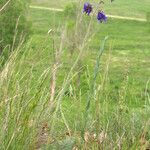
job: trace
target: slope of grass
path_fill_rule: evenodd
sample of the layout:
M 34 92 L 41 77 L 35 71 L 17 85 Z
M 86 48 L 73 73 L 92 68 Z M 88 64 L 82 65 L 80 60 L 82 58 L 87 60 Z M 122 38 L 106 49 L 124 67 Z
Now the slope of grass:
M 111 4 L 109 0 L 104 0 L 105 4 L 104 9 L 107 14 L 117 15 L 122 16 L 137 17 L 142 18 L 146 18 L 146 16 L 149 11 L 150 5 L 149 0 L 130 0 L 122 1 L 114 0 Z M 44 0 L 32 0 L 32 5 L 35 5 L 49 7 L 59 8 L 63 8 L 68 4 L 66 3 L 73 2 L 80 2 L 77 0 L 58 0 L 54 1 Z M 96 4 L 97 1 L 96 0 L 94 1 L 90 1 L 91 3 Z M 84 0 L 83 2 L 85 2 Z

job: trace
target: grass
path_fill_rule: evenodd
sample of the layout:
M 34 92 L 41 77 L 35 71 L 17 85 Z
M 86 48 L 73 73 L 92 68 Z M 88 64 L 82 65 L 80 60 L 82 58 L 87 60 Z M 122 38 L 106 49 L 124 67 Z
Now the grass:
M 137 17 L 142 18 L 146 18 L 146 16 L 149 11 L 150 3 L 149 5 L 149 0 L 142 0 L 144 1 L 138 0 L 134 0 L 118 1 L 116 0 L 112 2 L 111 4 L 109 0 L 104 0 L 105 4 L 104 9 L 107 14 L 117 15 L 122 16 Z M 63 8 L 68 4 L 66 3 L 73 2 L 79 2 L 79 0 L 59 0 L 59 2 L 55 1 L 43 0 L 32 0 L 32 5 L 44 6 L 45 7 Z M 92 3 L 97 2 L 95 1 L 89 1 Z
M 116 20 L 109 20 L 107 24 L 99 24 L 96 22 L 94 27 L 92 27 L 96 29 L 97 33 L 94 37 L 90 42 L 89 46 L 89 50 L 85 52 L 85 61 L 87 65 L 91 68 L 94 67 L 90 64 L 93 64 L 95 57 L 96 57 L 98 48 L 99 48 L 100 42 L 105 36 L 106 35 L 110 35 L 109 40 L 110 38 L 109 43 L 114 45 L 113 46 L 112 55 L 111 69 L 111 73 L 113 77 L 113 78 L 117 78 L 114 80 L 118 80 L 118 74 L 115 68 L 122 70 L 124 66 L 121 65 L 123 64 L 125 60 L 129 61 L 129 67 L 131 71 L 130 73 L 132 77 L 133 77 L 138 81 L 134 84 L 143 85 L 147 82 L 149 75 L 149 51 L 150 45 L 148 41 L 150 40 L 149 33 L 149 24 L 147 23 L 131 21 L 124 21 L 118 20 L 114 19 Z M 35 18 L 34 22 L 35 38 L 39 36 L 36 34 L 40 32 L 40 36 L 46 34 L 49 29 L 53 27 L 53 26 L 54 25 L 50 24 L 50 21 L 53 17 L 53 13 L 50 13 L 46 15 L 47 11 L 33 10 L 32 13 L 33 18 Z M 56 15 L 57 21 L 56 19 L 56 24 L 58 25 L 62 22 L 63 16 L 61 13 L 57 13 Z M 106 47 L 106 56 L 109 48 L 109 44 L 107 44 Z M 143 78 L 139 79 L 139 77 L 143 74 L 144 72 L 144 74 Z M 43 22 L 40 25 L 39 22 Z M 137 68 L 142 68 L 138 70 Z M 44 16 L 46 17 L 41 17 Z
M 147 147 L 150 139 L 149 126 L 149 112 L 150 108 L 149 93 L 149 62 L 150 50 L 149 23 L 143 22 L 111 19 L 105 24 L 99 24 L 96 20 L 80 14 L 81 22 L 79 18 L 76 20 L 65 16 L 60 12 L 52 12 L 45 10 L 31 10 L 31 18 L 33 22 L 33 33 L 29 41 L 19 49 L 13 52 L 10 58 L 1 71 L 0 86 L 1 90 L 0 95 L 1 99 L 0 104 L 0 126 L 2 129 L 0 132 L 0 139 L 1 149 L 33 149 L 37 148 L 46 149 L 65 149 L 70 150 L 74 148 L 83 149 L 143 149 Z M 99 51 L 106 36 L 110 36 L 105 43 L 103 55 L 98 57 Z M 53 101 L 49 101 L 52 97 L 52 88 L 55 92 Z M 48 35 L 47 33 L 49 29 L 54 30 Z M 57 54 L 53 52 L 57 50 Z

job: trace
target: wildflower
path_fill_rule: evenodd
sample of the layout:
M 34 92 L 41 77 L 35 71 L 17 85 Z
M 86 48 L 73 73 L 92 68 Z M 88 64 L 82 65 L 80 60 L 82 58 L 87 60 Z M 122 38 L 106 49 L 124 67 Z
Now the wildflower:
M 97 20 L 101 22 L 102 24 L 103 21 L 106 22 L 107 18 L 103 11 L 99 11 L 97 15 Z
M 92 5 L 88 3 L 84 3 L 84 5 L 83 12 L 84 12 L 89 15 L 91 13 L 92 9 Z

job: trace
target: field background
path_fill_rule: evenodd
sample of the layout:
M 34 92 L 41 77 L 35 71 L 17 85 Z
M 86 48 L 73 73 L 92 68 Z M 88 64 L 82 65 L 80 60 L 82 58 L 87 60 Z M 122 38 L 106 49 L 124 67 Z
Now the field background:
M 150 5 L 150 4 L 149 0 L 131 0 L 121 1 L 117 0 L 112 3 L 109 2 L 111 1 L 105 0 L 104 0 L 105 4 L 104 10 L 109 14 L 124 16 L 136 17 L 145 18 L 147 13 L 150 11 L 149 9 Z M 56 8 L 64 8 L 67 3 L 74 2 L 80 3 L 79 2 L 78 0 L 57 0 L 53 1 L 49 0 L 42 0 L 44 1 L 38 0 L 32 0 L 32 5 L 42 6 Z M 89 2 L 94 3 L 97 1 L 95 0 L 96 1 L 89 0 Z
M 132 21 L 128 20 L 108 19 L 108 24 L 100 24 L 95 21 L 94 26 L 96 33 L 93 39 L 89 43 L 89 50 L 85 52 L 84 56 L 85 60 L 83 61 L 89 66 L 91 71 L 94 64 L 96 60 L 94 61 L 96 57 L 99 46 L 104 37 L 108 35 L 109 36 L 109 44 L 106 45 L 106 51 L 104 55 L 107 54 L 108 49 L 111 44 L 112 48 L 112 52 L 111 53 L 112 57 L 110 70 L 112 80 L 116 81 L 113 86 L 115 87 L 120 81 L 123 75 L 123 71 L 127 62 L 130 71 L 130 79 L 132 83 L 132 89 L 139 93 L 138 89 L 142 90 L 148 80 L 150 72 L 149 67 L 149 59 L 150 51 L 149 53 L 150 45 L 150 35 L 149 37 L 150 29 L 149 24 L 146 22 Z M 64 16 L 62 12 L 53 12 L 46 10 L 41 10 L 31 9 L 31 16 L 33 20 L 34 33 L 33 37 L 38 39 L 45 35 L 49 29 L 53 28 L 54 24 L 51 20 L 55 20 L 55 24 L 58 28 L 62 23 L 63 25 Z M 144 13 L 148 12 L 148 1 L 136 1 L 137 0 L 132 1 L 128 0 L 123 2 L 119 1 L 112 3 L 112 6 L 110 3 L 106 3 L 106 9 L 109 13 L 112 8 L 112 14 L 123 15 L 131 17 L 144 17 Z M 43 6 L 49 7 L 62 8 L 66 5 L 68 1 L 64 1 L 57 3 L 53 1 L 48 1 L 33 1 L 33 4 Z M 127 9 L 133 9 L 133 11 L 125 10 Z M 130 8 L 127 8 L 126 4 L 130 6 Z M 67 51 L 64 55 L 68 56 Z M 141 10 L 144 9 L 144 11 Z M 43 54 L 44 56 L 44 51 Z

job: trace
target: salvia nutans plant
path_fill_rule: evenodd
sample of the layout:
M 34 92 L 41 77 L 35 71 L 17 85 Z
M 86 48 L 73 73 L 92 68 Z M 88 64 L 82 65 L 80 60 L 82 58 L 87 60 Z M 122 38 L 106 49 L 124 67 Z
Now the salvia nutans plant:
M 100 10 L 98 9 L 97 15 L 97 19 L 100 23 L 105 22 L 107 21 L 107 17 L 103 11 L 104 10 Z M 90 14 L 93 10 L 93 5 L 88 2 L 85 2 L 84 5 L 83 9 L 83 13 L 88 14 L 86 15 L 90 15 Z M 105 4 L 103 3 L 105 2 L 101 0 L 99 3 L 99 5 Z M 113 2 L 115 0 L 110 0 L 110 2 Z

